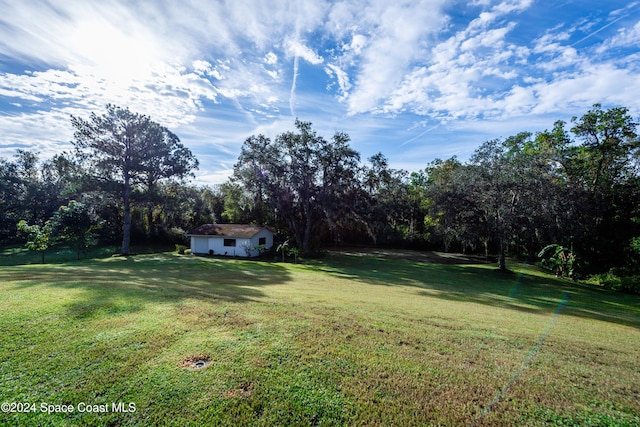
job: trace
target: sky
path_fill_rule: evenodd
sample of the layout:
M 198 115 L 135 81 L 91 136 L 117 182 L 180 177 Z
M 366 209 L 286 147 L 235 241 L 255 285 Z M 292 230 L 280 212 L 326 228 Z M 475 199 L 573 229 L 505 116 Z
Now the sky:
M 295 118 L 312 122 L 315 130 L 328 140 L 336 132 L 346 132 L 363 160 L 382 151 L 392 168 L 418 171 L 435 159 L 456 156 L 464 162 L 483 141 L 553 128 L 553 122 L 583 115 L 597 102 L 606 108 L 626 106 L 635 119 L 640 116 L 640 1 L 600 0 L 467 0 L 297 0 L 95 0 L 0 0 L 0 157 L 12 158 L 18 149 L 37 151 L 43 160 L 72 147 L 73 133 L 70 117 L 104 113 L 108 102 L 146 115 L 173 131 L 201 162 L 193 183 L 200 185 L 222 183 L 230 176 L 245 138 L 260 134 L 271 137 L 294 129 Z

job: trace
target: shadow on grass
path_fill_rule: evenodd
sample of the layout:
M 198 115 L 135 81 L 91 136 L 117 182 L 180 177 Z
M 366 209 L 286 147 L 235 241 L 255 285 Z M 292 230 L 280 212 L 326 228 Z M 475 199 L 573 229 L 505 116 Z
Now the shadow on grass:
M 43 264 L 40 252 L 31 251 L 27 250 L 24 246 L 14 245 L 12 246 L 0 247 L 0 266 L 10 266 L 34 264 Z M 78 260 L 78 253 L 73 249 L 64 245 L 57 245 L 45 251 L 45 260 L 44 264 L 59 264 Z M 109 245 L 111 246 L 100 246 L 92 247 L 80 253 L 80 260 L 98 259 L 108 257 L 119 253 L 120 246 Z M 175 246 L 158 244 L 150 244 L 148 245 L 136 245 L 131 248 L 132 253 L 141 254 L 159 253 L 172 251 Z
M 420 288 L 419 294 L 453 301 L 468 302 L 532 313 L 553 313 L 562 303 L 565 314 L 614 323 L 640 329 L 640 297 L 618 293 L 552 277 L 531 266 L 517 265 L 517 271 L 505 273 L 488 264 L 461 264 L 464 260 L 432 253 L 426 254 L 413 251 L 409 254 L 383 254 L 332 253 L 322 260 L 310 261 L 305 268 L 324 272 L 333 276 L 375 285 L 394 286 L 399 285 Z M 68 306 L 73 317 L 86 318 L 99 313 L 125 313 L 140 310 L 148 302 L 171 302 L 190 299 L 237 302 L 254 301 L 266 297 L 261 287 L 285 283 L 292 279 L 288 269 L 279 264 L 252 261 L 189 256 L 166 253 L 158 253 L 137 256 L 75 261 L 53 264 L 5 267 L 0 270 L 0 280 L 8 280 L 22 287 L 48 286 L 88 291 L 87 297 Z
M 532 313 L 553 313 L 562 304 L 564 314 L 619 324 L 640 329 L 640 297 L 622 294 L 554 277 L 533 266 L 514 264 L 514 271 L 503 272 L 489 264 L 461 264 L 446 258 L 443 263 L 436 263 L 437 259 L 424 258 L 421 262 L 413 258 L 407 260 L 394 257 L 353 255 L 341 253 L 331 255 L 325 260 L 315 263 L 314 267 L 335 276 L 376 285 L 392 286 L 397 285 L 416 287 L 422 289 L 418 294 L 453 301 L 468 302 Z
M 14 246 L 12 247 L 5 247 L 0 249 L 0 266 L 12 266 L 34 264 L 43 264 L 40 252 L 30 251 L 23 247 Z M 45 260 L 44 265 L 51 264 L 57 264 L 77 260 L 77 254 L 75 250 L 65 247 L 56 246 L 45 251 Z M 117 251 L 117 248 L 113 246 L 92 247 L 87 251 L 81 253 L 81 259 L 88 259 L 108 257 Z
M 85 260 L 56 264 L 34 265 L 2 268 L 0 279 L 10 280 L 17 287 L 37 287 L 43 285 L 65 289 L 79 289 L 87 292 L 86 297 L 79 299 L 68 306 L 70 317 L 83 319 L 106 313 L 113 314 L 134 312 L 142 309 L 146 303 L 171 303 L 182 300 L 192 299 L 215 302 L 242 302 L 259 300 L 265 296 L 260 287 L 283 283 L 290 280 L 287 270 L 280 265 L 244 260 L 205 258 L 165 253 L 125 257 L 112 257 L 100 260 Z

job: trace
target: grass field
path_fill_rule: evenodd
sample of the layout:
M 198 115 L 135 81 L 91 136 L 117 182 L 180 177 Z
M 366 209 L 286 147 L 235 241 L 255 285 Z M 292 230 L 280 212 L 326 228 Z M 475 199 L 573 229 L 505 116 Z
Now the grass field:
M 0 412 L 0 425 L 66 426 L 231 425 L 394 425 L 497 426 L 526 425 L 640 426 L 640 298 L 601 290 L 554 278 L 530 266 L 511 264 L 512 273 L 498 273 L 492 265 L 427 263 L 419 259 L 341 253 L 300 265 L 189 256 L 166 252 L 125 257 L 108 257 L 41 265 L 9 265 L 19 254 L 3 255 L 0 272 L 0 402 L 16 402 Z

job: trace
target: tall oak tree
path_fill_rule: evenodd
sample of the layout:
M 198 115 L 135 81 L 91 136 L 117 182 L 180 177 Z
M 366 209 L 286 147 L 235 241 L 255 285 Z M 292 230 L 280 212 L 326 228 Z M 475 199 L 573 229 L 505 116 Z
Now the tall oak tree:
M 106 113 L 99 115 L 92 113 L 88 120 L 72 116 L 71 121 L 75 130 L 73 143 L 78 158 L 84 166 L 92 181 L 98 183 L 103 189 L 121 194 L 123 203 L 122 254 L 127 256 L 130 251 L 131 219 L 131 207 L 132 191 L 136 189 L 152 192 L 159 181 L 175 178 L 182 179 L 198 166 L 198 162 L 191 152 L 181 144 L 179 138 L 165 127 L 151 120 L 148 116 L 132 112 L 128 109 L 109 104 L 106 108 Z

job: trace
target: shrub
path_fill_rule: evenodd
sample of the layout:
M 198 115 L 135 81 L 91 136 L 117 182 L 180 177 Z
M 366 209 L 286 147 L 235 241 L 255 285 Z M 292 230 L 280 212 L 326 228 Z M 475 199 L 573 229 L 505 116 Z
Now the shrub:
M 569 249 L 557 244 L 551 244 L 542 249 L 538 254 L 538 257 L 541 258 L 541 265 L 545 268 L 554 271 L 557 277 L 570 277 L 576 279 L 575 269 L 578 265 L 577 259 L 574 253 Z
M 180 254 L 185 254 L 186 249 L 187 249 L 186 245 L 179 244 L 175 244 L 175 248 L 179 255 Z
M 636 294 L 640 294 L 640 274 L 636 274 L 638 275 L 627 276 L 621 277 L 621 291 L 624 292 Z
M 265 245 L 256 245 L 258 246 L 254 246 L 253 249 L 258 251 L 258 257 L 263 257 L 269 252 L 273 250 L 273 247 L 267 249 Z
M 591 276 L 591 281 L 598 285 L 611 290 L 628 293 L 640 294 L 640 275 L 620 276 L 614 273 L 611 269 L 609 272 L 598 274 Z
M 613 272 L 609 271 L 609 272 L 592 275 L 591 279 L 596 285 L 601 286 L 608 289 L 617 290 L 621 287 L 621 281 L 620 277 L 614 274 Z

